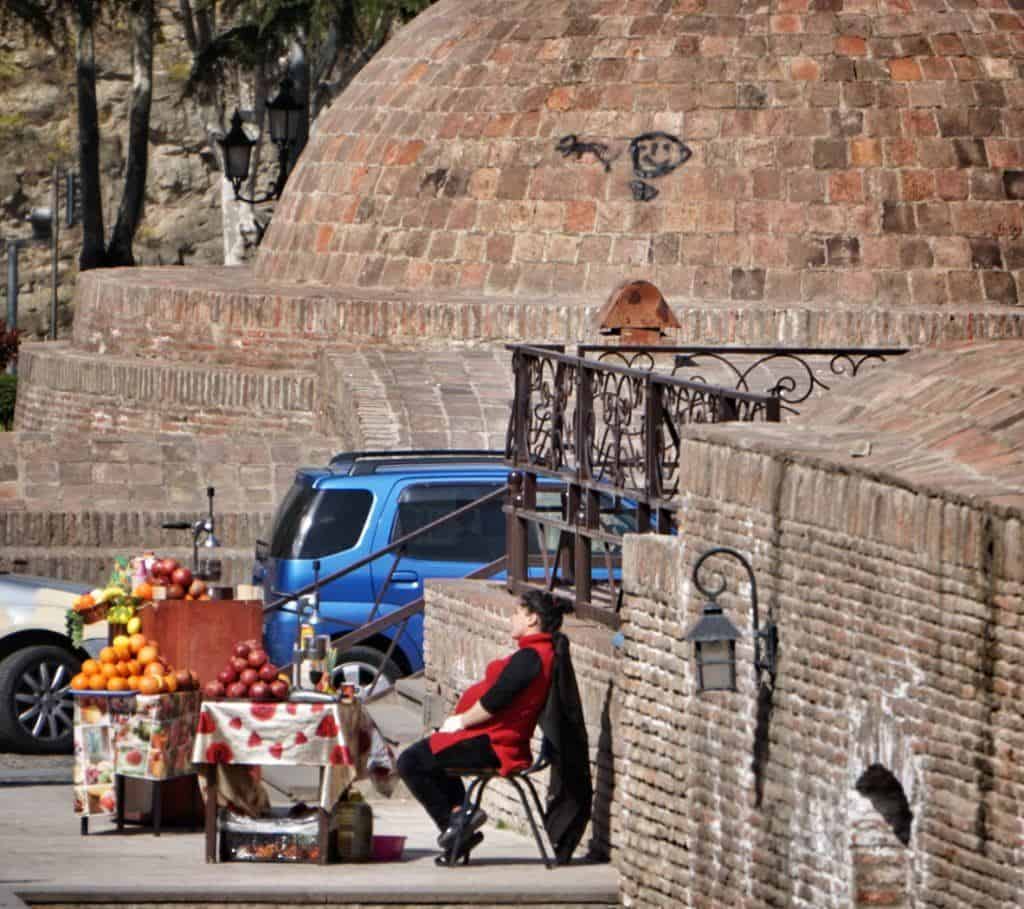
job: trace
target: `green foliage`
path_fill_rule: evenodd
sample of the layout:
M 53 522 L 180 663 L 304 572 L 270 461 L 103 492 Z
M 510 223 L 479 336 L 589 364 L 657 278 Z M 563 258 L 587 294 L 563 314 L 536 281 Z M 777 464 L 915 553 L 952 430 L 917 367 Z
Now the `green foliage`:
M 0 426 L 5 430 L 9 430 L 13 427 L 17 386 L 17 377 L 5 374 L 0 374 Z
M 28 130 L 28 125 L 25 116 L 17 111 L 10 113 L 0 113 L 0 144 L 17 143 L 24 139 Z
M 16 360 L 20 341 L 20 333 L 15 329 L 7 329 L 5 320 L 0 320 L 0 371 L 5 370 L 8 364 Z

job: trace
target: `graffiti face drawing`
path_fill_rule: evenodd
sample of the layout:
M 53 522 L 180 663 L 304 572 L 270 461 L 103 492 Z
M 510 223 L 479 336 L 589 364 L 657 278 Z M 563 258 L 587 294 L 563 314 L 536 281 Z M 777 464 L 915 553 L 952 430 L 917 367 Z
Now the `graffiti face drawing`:
M 663 132 L 651 132 L 635 137 L 630 144 L 635 176 L 645 179 L 653 179 L 668 174 L 687 161 L 692 155 L 691 150 L 676 137 Z

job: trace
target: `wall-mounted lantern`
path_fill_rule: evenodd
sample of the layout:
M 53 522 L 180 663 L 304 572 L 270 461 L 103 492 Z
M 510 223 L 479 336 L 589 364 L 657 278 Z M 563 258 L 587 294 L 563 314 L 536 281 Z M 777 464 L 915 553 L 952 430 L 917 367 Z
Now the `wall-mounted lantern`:
M 717 555 L 729 556 L 739 561 L 748 574 L 751 590 L 755 660 L 755 673 L 767 672 L 774 682 L 777 645 L 777 627 L 770 621 L 761 629 L 759 621 L 756 581 L 751 566 L 744 556 L 732 548 L 718 547 L 703 553 L 694 565 L 693 580 L 698 590 L 708 598 L 700 618 L 685 634 L 684 639 L 693 642 L 697 676 L 697 691 L 736 690 L 736 643 L 743 635 L 724 613 L 716 599 L 727 589 L 724 576 L 718 574 L 718 584 L 712 588 L 705 587 L 699 577 L 700 570 L 706 560 Z

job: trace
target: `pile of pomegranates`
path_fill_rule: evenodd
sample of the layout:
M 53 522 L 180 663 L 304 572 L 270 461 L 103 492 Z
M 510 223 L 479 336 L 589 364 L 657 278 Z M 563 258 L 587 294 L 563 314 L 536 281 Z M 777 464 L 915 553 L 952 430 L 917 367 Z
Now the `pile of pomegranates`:
M 271 662 L 259 641 L 249 640 L 235 643 L 230 659 L 215 679 L 204 685 L 204 696 L 211 699 L 220 698 L 284 701 L 288 698 L 290 690 L 289 682 L 278 677 L 279 670 Z
M 146 580 L 153 586 L 162 586 L 166 588 L 166 598 L 171 600 L 192 599 L 209 599 L 206 583 L 202 580 L 194 577 L 193 572 L 188 568 L 181 565 L 173 558 L 155 559 L 149 570 L 149 575 Z

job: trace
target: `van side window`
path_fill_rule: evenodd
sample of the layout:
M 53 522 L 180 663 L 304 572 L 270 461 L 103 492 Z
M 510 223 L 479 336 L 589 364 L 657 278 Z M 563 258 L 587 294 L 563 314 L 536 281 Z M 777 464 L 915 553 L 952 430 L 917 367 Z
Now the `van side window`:
M 488 563 L 502 556 L 505 550 L 505 520 L 500 499 L 496 499 L 446 523 L 408 544 L 406 553 L 409 558 L 427 561 Z M 391 541 L 408 534 L 493 491 L 496 487 L 492 485 L 456 485 L 425 484 L 407 487 L 400 495 Z
M 372 505 L 373 497 L 368 490 L 317 490 L 305 484 L 296 483 L 289 491 L 276 515 L 270 543 L 270 557 L 290 559 L 317 559 L 347 550 L 355 546 L 361 535 Z

